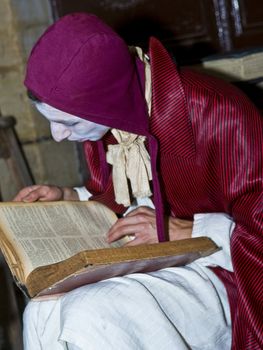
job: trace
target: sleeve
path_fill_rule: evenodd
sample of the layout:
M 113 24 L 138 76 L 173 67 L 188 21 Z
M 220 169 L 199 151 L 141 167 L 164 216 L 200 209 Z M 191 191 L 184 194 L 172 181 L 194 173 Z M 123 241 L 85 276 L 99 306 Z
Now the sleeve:
M 83 186 L 81 187 L 73 187 L 73 188 L 77 193 L 80 201 L 85 201 L 89 200 L 89 198 L 93 195 L 85 188 L 87 187 Z
M 261 115 L 249 101 L 242 97 L 237 100 L 234 95 L 231 100 L 225 99 L 224 104 L 219 106 L 219 112 L 222 117 L 221 124 L 217 126 L 218 157 L 220 185 L 223 193 L 226 212 L 232 216 L 235 223 L 235 227 L 231 239 L 231 250 L 232 260 L 237 286 L 237 307 L 233 327 L 233 341 L 232 348 L 236 350 L 241 349 L 263 349 L 263 272 L 263 166 L 262 162 L 263 146 L 263 125 Z
M 144 198 L 138 198 L 133 201 L 133 202 L 123 214 L 123 216 L 125 216 L 132 211 L 141 206 L 145 206 L 151 208 L 151 209 L 155 209 L 155 207 L 151 199 L 152 198 L 146 197 L 142 197 Z
M 230 253 L 230 239 L 235 226 L 235 224 L 231 218 L 227 214 L 221 213 L 208 213 L 204 214 L 195 214 L 194 217 L 193 229 L 192 236 L 193 238 L 197 237 L 204 236 L 211 238 L 221 249 L 217 252 L 206 257 L 198 259 L 197 262 L 203 266 L 218 266 L 232 272 L 233 270 L 232 261 Z

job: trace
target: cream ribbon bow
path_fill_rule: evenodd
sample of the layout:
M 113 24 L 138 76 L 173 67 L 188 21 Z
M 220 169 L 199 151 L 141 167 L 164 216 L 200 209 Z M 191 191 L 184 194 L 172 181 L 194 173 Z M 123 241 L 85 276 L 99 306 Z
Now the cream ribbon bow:
M 115 199 L 118 204 L 122 204 L 127 207 L 131 204 L 130 197 L 128 179 L 129 179 L 133 196 L 136 198 L 147 197 L 151 196 L 151 192 L 149 182 L 152 178 L 150 159 L 150 157 L 144 145 L 145 137 L 122 131 L 113 128 L 111 131 L 119 144 L 108 146 L 107 158 L 107 162 L 113 165 L 112 173 L 114 190 L 115 194 Z
M 150 157 L 144 145 L 145 137 L 115 129 L 110 130 L 119 144 L 113 145 L 109 145 L 106 157 L 108 163 L 112 164 L 112 176 L 116 202 L 125 206 L 130 206 L 131 203 L 130 198 L 129 184 L 128 180 L 129 178 L 132 194 L 136 198 L 150 197 L 152 194 L 150 188 L 149 182 L 152 178 Z M 151 74 L 149 60 L 140 47 L 131 47 L 130 50 L 135 52 L 145 66 L 145 98 L 147 103 L 149 116 L 151 109 Z

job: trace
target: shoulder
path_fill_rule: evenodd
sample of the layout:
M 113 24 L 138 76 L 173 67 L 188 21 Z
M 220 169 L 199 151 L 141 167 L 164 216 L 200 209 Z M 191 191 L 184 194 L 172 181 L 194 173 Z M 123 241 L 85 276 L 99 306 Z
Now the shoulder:
M 214 77 L 186 68 L 182 68 L 180 71 L 180 75 L 191 120 L 195 120 L 194 114 L 198 112 L 198 119 L 205 123 L 206 119 L 209 122 L 218 120 L 231 121 L 229 125 L 236 126 L 239 124 L 250 124 L 257 123 L 262 124 L 263 119 L 259 111 L 253 103 L 242 91 L 232 84 L 221 79 Z

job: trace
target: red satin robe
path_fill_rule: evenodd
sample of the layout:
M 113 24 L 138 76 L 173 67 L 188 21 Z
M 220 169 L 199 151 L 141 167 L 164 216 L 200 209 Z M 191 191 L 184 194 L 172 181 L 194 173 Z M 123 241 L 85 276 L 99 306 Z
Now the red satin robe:
M 192 218 L 195 213 L 224 212 L 232 216 L 236 224 L 231 240 L 231 250 L 234 274 L 219 268 L 213 269 L 226 286 L 230 302 L 233 327 L 233 335 L 232 348 L 237 350 L 246 349 L 263 349 L 263 179 L 262 159 L 263 149 L 263 125 L 261 115 L 243 93 L 225 82 L 185 69 L 178 72 L 177 67 L 163 47 L 156 39 L 152 38 L 150 44 L 150 55 L 152 78 L 152 113 L 149 121 L 151 134 L 159 141 L 158 169 L 165 207 L 170 214 L 185 219 Z M 103 150 L 114 139 L 107 135 L 101 142 L 85 142 L 84 148 L 91 176 L 87 184 L 88 190 L 94 194 L 93 198 L 105 203 L 118 213 L 125 209 L 115 203 L 109 165 L 105 164 L 105 154 Z

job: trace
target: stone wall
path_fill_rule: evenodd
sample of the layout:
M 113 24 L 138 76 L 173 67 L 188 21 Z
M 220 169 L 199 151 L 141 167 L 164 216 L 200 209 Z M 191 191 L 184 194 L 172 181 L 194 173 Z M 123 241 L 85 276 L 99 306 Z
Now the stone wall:
M 48 123 L 38 113 L 33 107 L 27 97 L 23 82 L 27 57 L 34 43 L 47 26 L 52 23 L 51 8 L 48 0 L 1 0 L 0 12 L 0 109 L 3 116 L 13 115 L 17 121 L 16 130 L 23 147 L 24 152 L 28 161 L 36 183 L 46 183 L 59 184 L 65 186 L 70 186 L 82 183 L 79 169 L 78 158 L 76 145 L 66 141 L 58 144 L 51 139 Z M 2 195 L 4 200 L 11 199 L 18 189 L 10 175 L 8 168 L 4 160 L 0 160 L 0 183 Z

